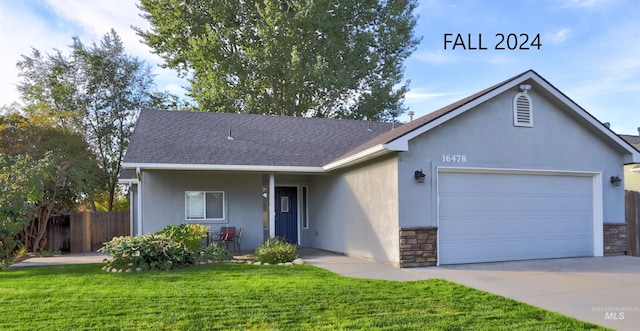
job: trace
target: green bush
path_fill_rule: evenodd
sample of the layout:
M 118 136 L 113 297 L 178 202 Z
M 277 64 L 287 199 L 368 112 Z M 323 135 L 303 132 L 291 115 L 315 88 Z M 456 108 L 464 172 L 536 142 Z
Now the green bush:
M 170 224 L 160 231 L 155 234 L 159 235 L 163 235 L 167 237 L 176 242 L 181 242 L 185 244 L 190 250 L 194 251 L 198 250 L 201 246 L 201 240 L 206 239 L 207 233 L 207 226 L 196 224 L 184 224 L 178 225 Z
M 268 263 L 273 264 L 290 262 L 298 257 L 296 246 L 287 242 L 284 240 L 276 237 L 268 240 L 255 250 L 254 255 L 254 259 L 262 263 Z
M 173 269 L 194 264 L 197 256 L 182 243 L 173 241 L 169 238 L 161 235 L 156 235 L 148 234 L 143 236 L 135 236 L 115 237 L 104 245 L 99 251 L 110 254 L 113 260 L 107 261 L 106 269 L 110 270 L 114 268 L 118 270 L 125 270 L 129 268 L 133 269 L 140 268 L 144 270 L 151 270 L 155 269 L 164 270 Z
M 203 262 L 211 260 L 216 261 L 224 261 L 233 259 L 233 255 L 224 247 L 213 241 L 209 246 L 204 247 L 199 250 L 199 253 L 197 258 L 198 262 Z

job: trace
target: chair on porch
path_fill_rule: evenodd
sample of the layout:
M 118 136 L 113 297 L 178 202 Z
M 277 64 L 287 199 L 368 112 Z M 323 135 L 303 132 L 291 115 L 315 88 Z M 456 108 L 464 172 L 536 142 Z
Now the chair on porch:
M 240 227 L 238 233 L 234 239 L 233 244 L 234 248 L 234 252 L 235 251 L 241 252 L 241 240 L 243 233 L 243 227 Z
M 235 246 L 236 232 L 236 228 L 234 227 L 225 226 L 221 229 L 219 237 L 219 241 L 222 246 L 223 243 L 228 250 L 228 244 L 231 243 L 233 247 L 234 244 Z

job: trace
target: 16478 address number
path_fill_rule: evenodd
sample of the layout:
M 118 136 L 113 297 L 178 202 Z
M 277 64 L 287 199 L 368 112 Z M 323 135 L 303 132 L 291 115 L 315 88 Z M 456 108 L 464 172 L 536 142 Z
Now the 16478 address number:
M 466 163 L 467 161 L 467 155 L 463 154 L 443 154 L 442 157 L 442 162 L 447 163 Z

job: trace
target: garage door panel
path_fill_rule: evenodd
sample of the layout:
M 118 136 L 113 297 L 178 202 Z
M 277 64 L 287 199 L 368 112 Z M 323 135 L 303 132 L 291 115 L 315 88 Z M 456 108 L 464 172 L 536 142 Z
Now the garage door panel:
M 454 263 L 464 263 L 593 255 L 593 214 L 592 177 L 480 173 L 439 173 L 439 252 L 441 264 Z

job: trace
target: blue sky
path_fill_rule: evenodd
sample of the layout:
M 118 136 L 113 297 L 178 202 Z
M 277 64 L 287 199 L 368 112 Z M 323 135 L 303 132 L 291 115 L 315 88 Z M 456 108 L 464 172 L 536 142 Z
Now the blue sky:
M 411 89 L 404 103 L 420 116 L 530 69 L 534 70 L 601 121 L 610 123 L 615 132 L 625 134 L 637 134 L 640 126 L 640 1 L 631 0 L 420 0 L 417 12 L 420 17 L 415 34 L 424 37 L 418 48 L 406 62 L 405 78 L 411 80 Z M 96 1 L 92 0 L 0 0 L 0 73 L 0 106 L 19 100 L 15 85 L 18 81 L 16 63 L 22 54 L 29 54 L 32 47 L 48 53 L 57 48 L 65 51 L 75 34 L 86 44 L 98 40 L 113 27 L 122 38 L 128 51 L 153 66 L 158 87 L 181 95 L 187 82 L 177 79 L 175 72 L 157 67 L 162 61 L 150 52 L 149 48 L 140 43 L 131 26 L 147 27 L 147 23 L 139 17 L 135 2 L 127 0 Z M 520 34 L 527 34 L 530 39 L 539 34 L 541 47 L 528 50 L 494 50 L 500 33 L 505 35 L 514 34 L 522 41 Z M 444 48 L 445 33 L 460 34 L 467 40 L 469 33 L 475 48 L 481 33 L 482 45 L 488 50 L 471 50 Z

